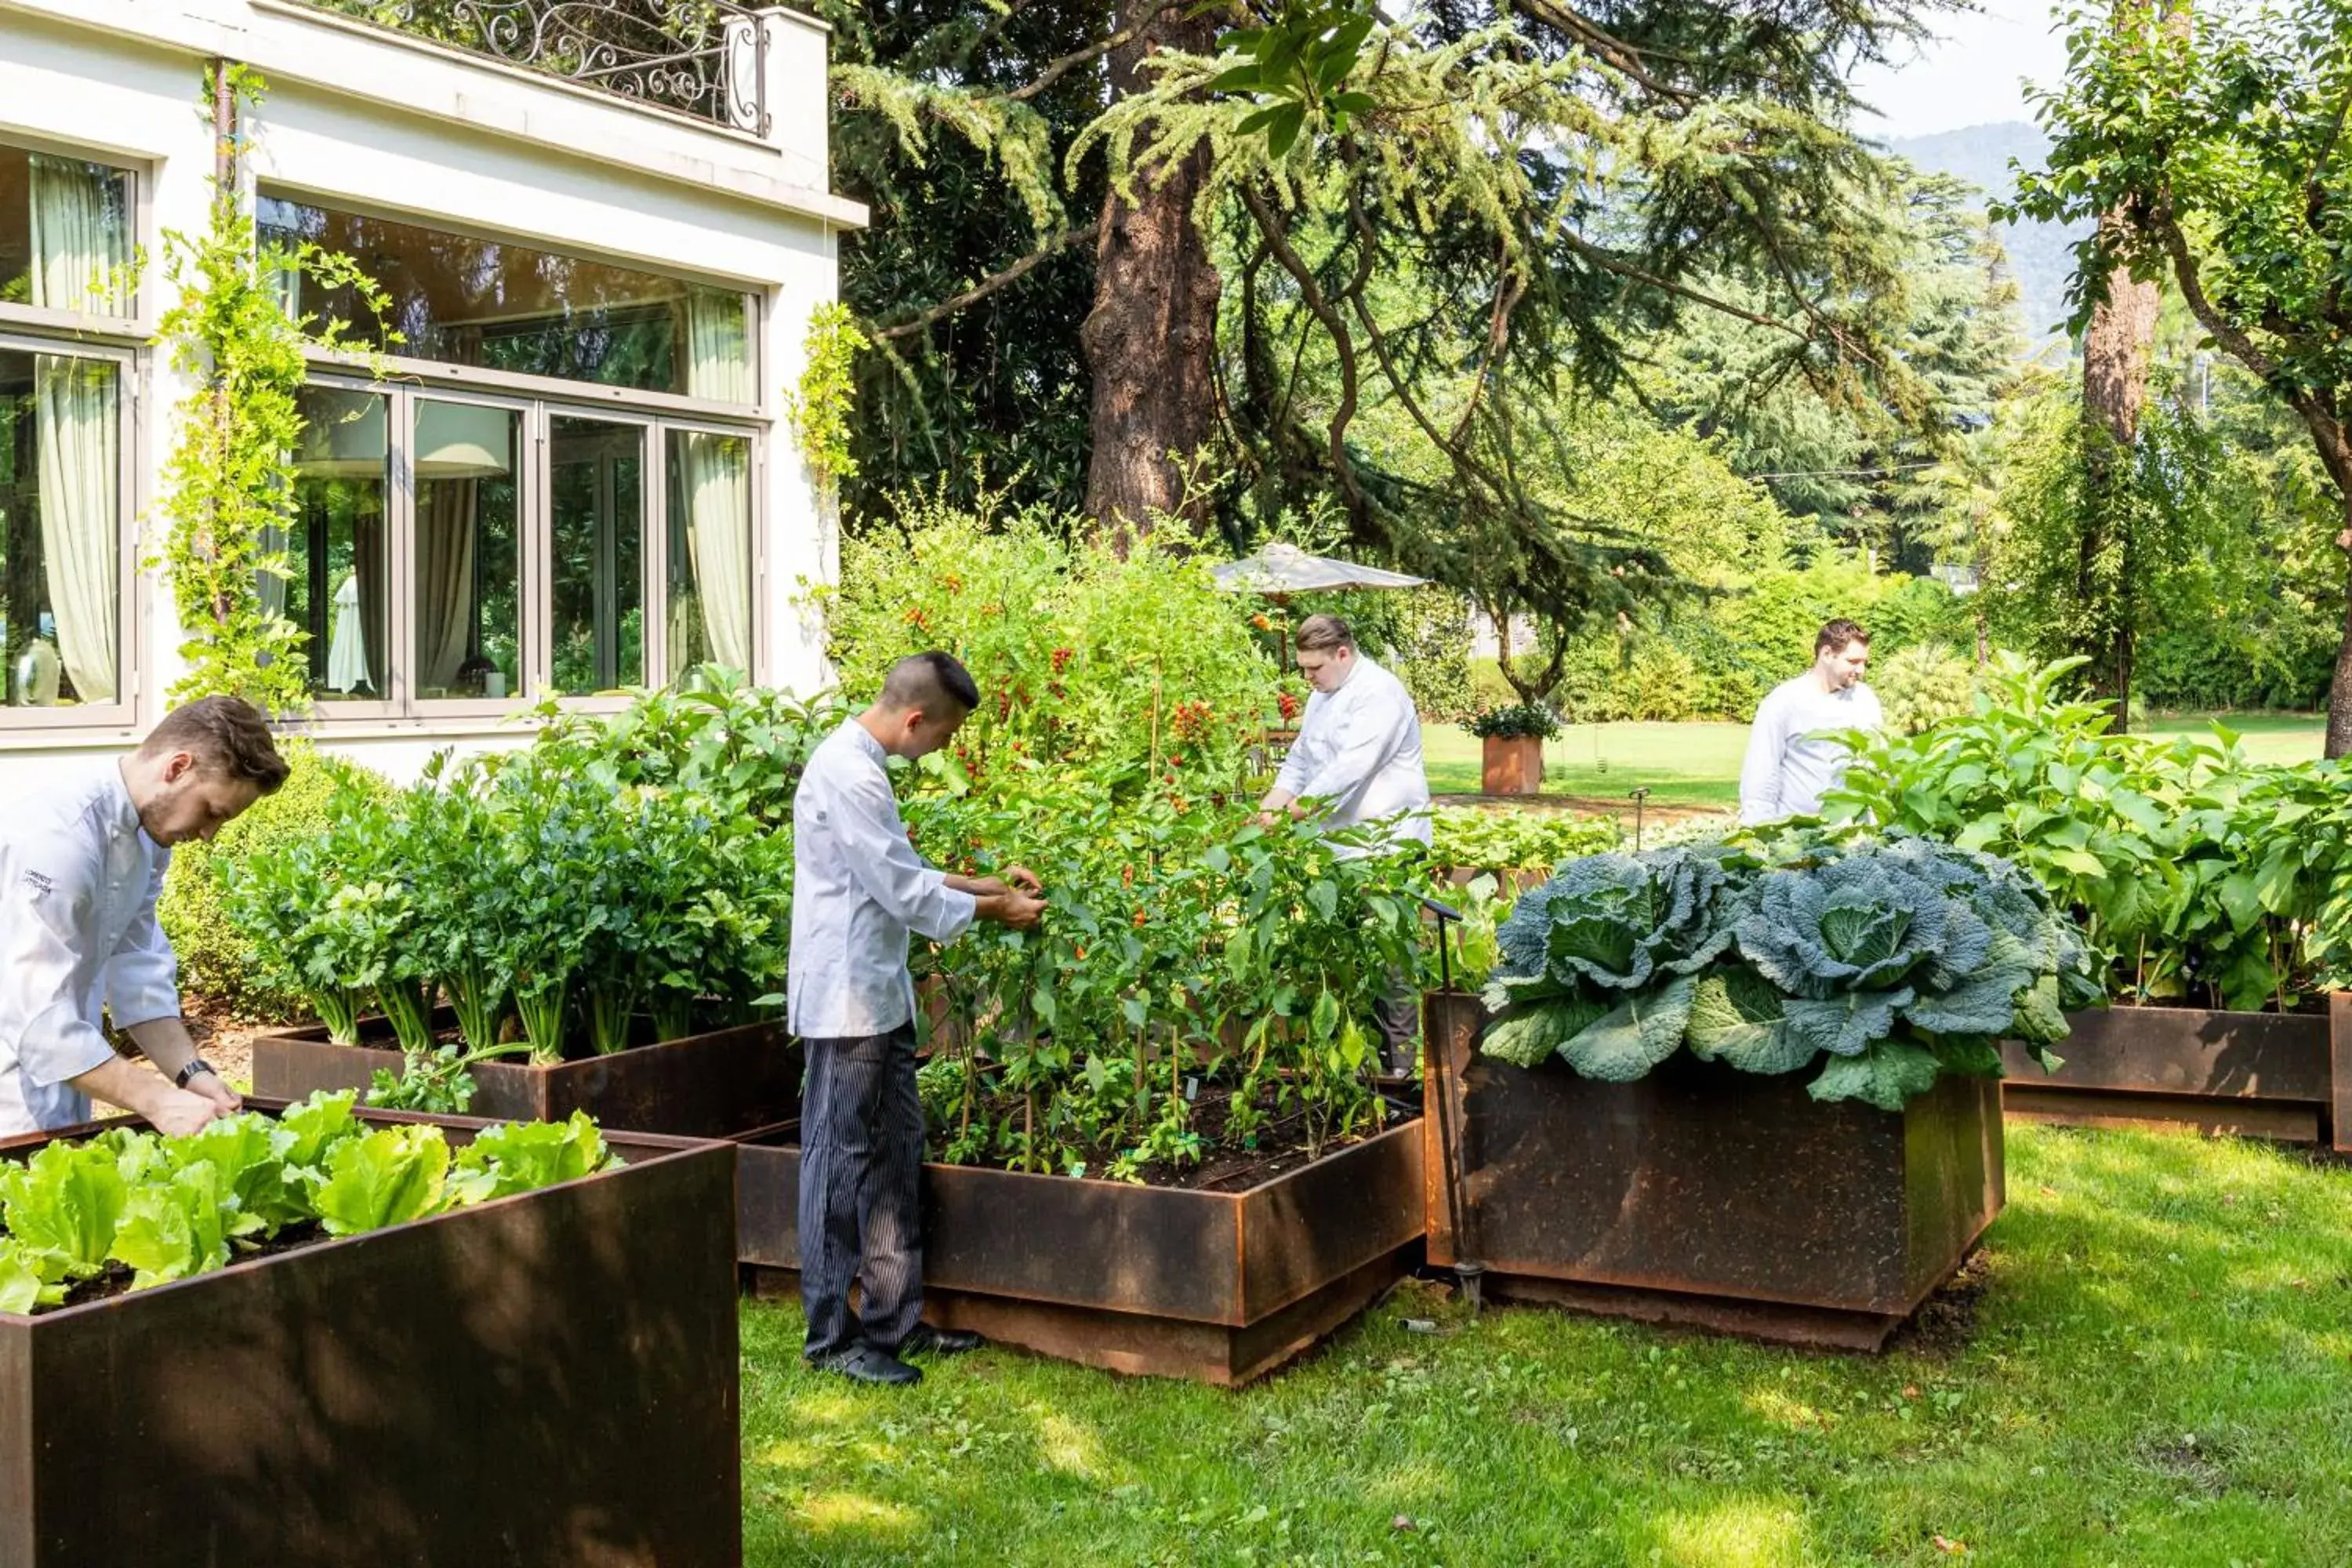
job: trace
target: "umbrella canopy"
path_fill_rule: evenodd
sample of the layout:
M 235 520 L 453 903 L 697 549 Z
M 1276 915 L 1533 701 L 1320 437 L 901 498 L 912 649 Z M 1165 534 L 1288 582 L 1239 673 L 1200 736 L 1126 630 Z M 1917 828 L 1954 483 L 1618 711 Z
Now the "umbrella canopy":
M 1274 543 L 1255 555 L 1212 569 L 1219 587 L 1227 591 L 1255 593 L 1278 599 L 1298 593 L 1338 590 L 1408 588 L 1423 584 L 1426 579 L 1388 570 L 1311 555 L 1288 543 Z

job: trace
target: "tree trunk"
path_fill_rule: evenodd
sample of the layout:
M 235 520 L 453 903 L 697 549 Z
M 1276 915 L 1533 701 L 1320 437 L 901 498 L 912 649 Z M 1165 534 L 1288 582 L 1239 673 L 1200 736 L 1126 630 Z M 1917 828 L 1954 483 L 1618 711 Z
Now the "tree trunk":
M 2092 631 L 2078 651 L 2091 656 L 2085 672 L 2095 694 L 2113 701 L 2116 731 L 2126 731 L 2135 649 L 2137 568 L 2134 519 L 2135 445 L 2146 393 L 2148 363 L 2161 297 L 2158 284 L 2135 280 L 2119 270 L 2109 278 L 2107 300 L 2094 311 L 2084 338 L 2084 492 L 2077 594 L 2083 606 L 2095 607 Z M 2100 219 L 2101 228 L 2112 233 L 2129 222 L 2122 213 L 2108 213 Z M 2119 552 L 2119 561 L 2106 562 L 2109 552 Z
M 2324 754 L 2329 760 L 2352 755 L 2352 562 L 2347 562 L 2346 597 L 2347 603 L 2343 630 L 2329 691 Z M 2352 540 L 2352 494 L 2344 498 L 2346 531 L 2339 540 Z
M 1211 168 L 1205 143 L 1173 168 L 1150 163 L 1149 153 L 1139 148 L 1134 204 L 1107 193 L 1098 243 L 1095 302 L 1080 334 L 1093 378 L 1090 467 L 1085 508 L 1100 531 L 1118 541 L 1149 531 L 1165 517 L 1180 518 L 1184 484 L 1178 458 L 1189 459 L 1210 435 L 1214 416 L 1212 359 L 1220 280 L 1191 209 Z M 1112 92 L 1120 96 L 1143 85 L 1142 61 L 1159 46 L 1206 53 L 1219 27 L 1214 16 L 1163 8 L 1156 0 L 1119 0 L 1115 26 L 1122 30 L 1159 12 L 1141 37 L 1110 53 L 1108 70 Z M 1200 516 L 1181 516 L 1188 529 L 1200 526 Z

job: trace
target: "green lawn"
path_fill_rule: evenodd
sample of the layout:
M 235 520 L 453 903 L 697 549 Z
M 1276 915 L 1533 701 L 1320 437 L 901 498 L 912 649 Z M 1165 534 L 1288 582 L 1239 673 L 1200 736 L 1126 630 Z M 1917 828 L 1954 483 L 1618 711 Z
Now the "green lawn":
M 1748 726 L 1723 722 L 1623 723 L 1571 726 L 1546 747 L 1545 793 L 1621 801 L 1634 787 L 1649 786 L 1653 805 L 1730 810 L 1737 806 L 1737 781 L 1746 745 Z M 2325 721 L 2316 715 L 2222 716 L 2242 737 L 2247 754 L 2259 762 L 2285 762 L 2316 758 L 2321 752 Z M 1438 794 L 1475 794 L 1479 788 L 1481 742 L 1455 725 L 1424 725 L 1424 753 L 1431 786 Z M 2148 732 L 2161 737 L 2206 732 L 2210 716 L 2182 714 L 2153 721 Z
M 2181 1136 L 2014 1129 L 2010 1136 L 2009 1209 L 1990 1235 L 1972 1330 L 1874 1359 L 1800 1353 L 1519 1308 L 1471 1318 L 1436 1287 L 1412 1284 L 1316 1358 L 1241 1394 L 1097 1373 L 996 1350 L 941 1364 L 912 1393 L 868 1392 L 800 1367 L 798 1310 L 767 1303 L 743 1309 L 747 1560 L 757 1564 L 1659 1564 L 1695 1568 L 1828 1563 L 2333 1567 L 2352 1562 L 2352 1172 L 2255 1145 Z M 1436 1334 L 1408 1331 L 1406 1318 L 1434 1319 Z

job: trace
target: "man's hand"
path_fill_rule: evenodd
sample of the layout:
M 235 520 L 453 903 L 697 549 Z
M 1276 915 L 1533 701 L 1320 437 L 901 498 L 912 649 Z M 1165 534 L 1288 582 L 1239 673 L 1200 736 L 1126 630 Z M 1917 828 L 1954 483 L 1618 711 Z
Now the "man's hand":
M 1005 868 L 1004 879 L 1022 891 L 1033 895 L 1042 895 L 1044 889 L 1040 879 L 1025 866 L 1016 865 Z
M 223 1116 L 235 1114 L 243 1109 L 241 1098 L 226 1082 L 214 1073 L 205 1072 L 193 1076 L 186 1086 L 186 1091 L 204 1098 L 215 1106 L 216 1114 Z
M 1008 889 L 1002 892 L 982 895 L 977 898 L 975 912 L 977 918 L 1002 923 L 1017 930 L 1034 929 L 1037 924 L 1046 906 L 1043 900 L 1026 893 Z
M 236 1097 L 213 1079 L 227 1100 L 226 1107 L 202 1093 L 166 1085 L 148 1105 L 136 1109 L 158 1131 L 167 1137 L 178 1137 L 194 1133 L 236 1106 Z

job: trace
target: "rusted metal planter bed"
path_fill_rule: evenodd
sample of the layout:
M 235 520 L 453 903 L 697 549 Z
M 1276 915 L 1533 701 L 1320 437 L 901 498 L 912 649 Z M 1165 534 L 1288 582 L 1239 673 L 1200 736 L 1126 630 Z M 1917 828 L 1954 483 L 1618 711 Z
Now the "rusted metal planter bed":
M 1423 1139 L 1411 1118 L 1365 1141 L 1238 1192 L 1203 1192 L 927 1163 L 923 1169 L 925 1317 L 941 1326 L 974 1330 L 1001 1343 L 1117 1372 L 1181 1377 L 1230 1387 L 1283 1365 L 1354 1317 L 1418 1262 L 1422 1232 Z M 793 1124 L 751 1136 L 740 1142 L 738 1247 L 749 1284 L 761 1294 L 798 1291 L 799 1128 Z
M 1997 1080 L 1948 1077 L 1898 1115 L 1855 1102 L 1821 1104 L 1805 1094 L 1805 1074 L 1759 1077 L 1677 1053 L 1636 1083 L 1595 1083 L 1556 1063 L 1527 1071 L 1476 1054 L 1484 1011 L 1471 995 L 1432 994 L 1424 1008 L 1428 1255 L 1432 1265 L 1455 1268 L 1479 1294 L 1831 1348 L 1875 1351 L 1962 1263 L 2003 1204 L 2003 1149 Z
M 2045 1075 L 2020 1047 L 2003 1047 L 2008 1073 L 2002 1094 L 2006 1114 L 2021 1119 L 2093 1126 L 2168 1126 L 2326 1145 L 2352 1153 L 2352 996 L 2335 994 L 2326 1013 L 2250 1013 L 2156 1006 L 2120 1006 L 2073 1014 L 2071 1035 L 2055 1047 L 2065 1062 L 2055 1075 Z
M 541 1066 L 520 1058 L 479 1061 L 467 1068 L 477 1085 L 469 1113 L 496 1120 L 563 1120 L 580 1109 L 604 1127 L 702 1138 L 723 1138 L 793 1118 L 799 1112 L 803 1050 L 778 1022 L 765 1022 L 635 1047 L 606 1055 Z M 359 1046 L 333 1044 L 321 1025 L 261 1033 L 252 1040 L 254 1092 L 262 1097 L 298 1100 L 318 1089 L 366 1089 L 378 1068 L 399 1074 L 404 1061 L 386 1019 L 362 1018 Z
M 205 1568 L 274 1563 L 334 1568 L 465 1563 L 470 1568 L 647 1568 L 741 1563 L 737 1305 L 731 1225 L 732 1150 L 724 1144 L 613 1132 L 624 1169 L 397 1226 L 274 1254 L 189 1279 L 31 1316 L 0 1315 L 0 1568 Z M 461 1144 L 482 1121 L 362 1112 L 371 1121 L 438 1121 Z M 0 1149 L 21 1159 L 47 1141 L 34 1137 Z

